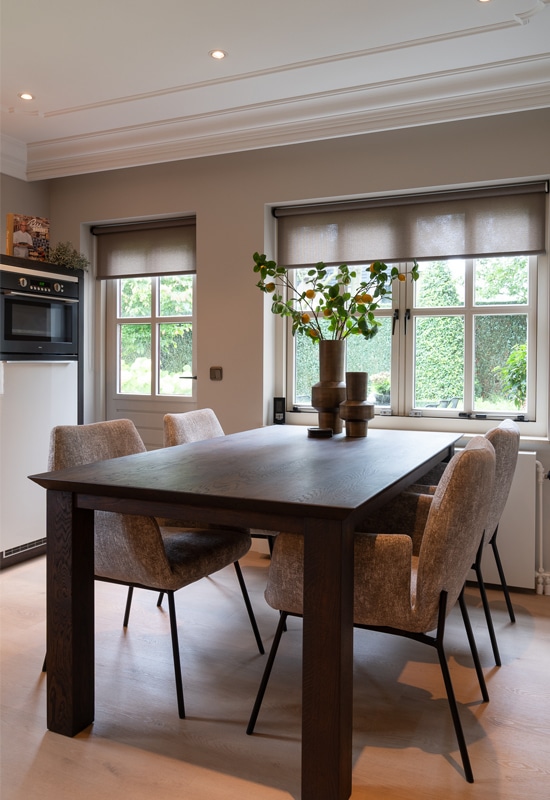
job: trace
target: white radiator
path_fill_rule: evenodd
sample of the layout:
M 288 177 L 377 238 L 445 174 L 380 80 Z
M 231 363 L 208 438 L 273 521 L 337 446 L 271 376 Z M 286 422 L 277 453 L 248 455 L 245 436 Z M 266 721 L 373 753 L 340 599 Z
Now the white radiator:
M 536 552 L 536 452 L 520 452 L 514 477 L 509 496 L 498 528 L 497 544 L 508 586 L 533 590 L 535 586 Z M 500 584 L 500 582 L 491 547 L 485 547 L 482 563 L 484 583 L 489 584 Z M 470 576 L 475 581 L 473 571 Z

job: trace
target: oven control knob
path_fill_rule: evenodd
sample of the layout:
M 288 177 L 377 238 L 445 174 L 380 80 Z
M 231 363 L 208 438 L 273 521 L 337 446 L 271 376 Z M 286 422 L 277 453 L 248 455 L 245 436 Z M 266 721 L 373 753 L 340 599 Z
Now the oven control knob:
M 22 277 L 18 280 L 20 287 L 24 288 L 27 287 L 28 283 L 27 279 L 24 277 Z
M 54 283 L 53 287 L 55 292 L 61 292 L 62 289 L 61 284 L 57 283 Z

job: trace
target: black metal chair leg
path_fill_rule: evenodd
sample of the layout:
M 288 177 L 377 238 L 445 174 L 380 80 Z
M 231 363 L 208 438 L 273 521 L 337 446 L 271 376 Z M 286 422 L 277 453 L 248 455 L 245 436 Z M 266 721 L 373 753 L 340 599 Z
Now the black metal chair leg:
M 446 593 L 441 593 L 444 595 L 440 603 L 439 620 L 435 645 L 438 655 L 447 694 L 449 705 L 461 756 L 466 780 L 470 783 L 474 782 L 473 774 L 471 766 L 466 743 L 460 719 L 455 696 L 452 684 L 446 656 L 443 645 L 443 641 L 445 622 Z
M 482 574 L 481 563 L 481 553 L 478 553 L 475 564 L 473 566 L 476 573 L 480 594 L 486 619 L 487 626 L 495 659 L 495 664 L 500 667 L 501 665 L 501 660 L 493 624 L 490 608 Z
M 126 628 L 128 625 L 129 618 L 131 607 L 132 600 L 133 596 L 133 586 L 128 586 L 128 592 L 123 623 L 123 627 Z
M 265 653 L 263 644 L 249 597 L 247 588 L 244 580 L 239 562 L 237 560 L 234 565 L 245 604 L 256 641 L 260 655 Z
M 159 591 L 159 596 L 157 602 L 157 607 L 161 607 L 164 595 L 164 593 L 162 590 L 160 593 Z
M 177 627 L 174 592 L 167 592 L 169 605 L 169 611 L 173 656 L 175 677 L 179 718 L 185 719 L 185 712 L 182 677 Z
M 250 736 L 253 732 L 267 686 L 282 634 L 286 628 L 286 620 L 289 615 L 285 612 L 281 611 L 278 625 L 275 634 L 264 671 L 259 689 L 249 721 L 246 732 Z
M 47 672 L 47 652 L 44 657 L 42 669 L 42 672 Z
M 516 623 L 515 615 L 510 596 L 505 576 L 500 557 L 497 545 L 496 538 L 498 530 L 498 526 L 490 541 L 502 588 L 504 595 L 511 623 Z
M 478 652 L 466 605 L 464 598 L 464 588 L 459 596 L 459 604 L 473 659 L 483 699 L 485 702 L 489 702 L 489 697 L 484 675 L 482 670 Z

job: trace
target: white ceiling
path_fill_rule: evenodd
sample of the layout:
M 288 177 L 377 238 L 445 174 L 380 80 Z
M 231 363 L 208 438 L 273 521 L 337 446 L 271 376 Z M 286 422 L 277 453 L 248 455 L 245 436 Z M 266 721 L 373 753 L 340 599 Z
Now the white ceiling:
M 550 0 L 286 0 L 97 0 L 87 3 L 71 0 L 1 0 L 2 172 L 31 180 L 174 160 L 550 106 Z M 217 62 L 207 55 L 215 48 L 226 50 L 228 58 Z M 36 98 L 26 104 L 17 93 L 30 91 Z

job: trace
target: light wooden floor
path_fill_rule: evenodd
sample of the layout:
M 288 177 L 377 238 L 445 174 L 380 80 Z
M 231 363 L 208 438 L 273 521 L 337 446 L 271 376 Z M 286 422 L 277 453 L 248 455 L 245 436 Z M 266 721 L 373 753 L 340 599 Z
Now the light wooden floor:
M 300 621 L 290 620 L 254 736 L 247 737 L 245 727 L 266 658 L 257 653 L 232 568 L 177 593 L 188 719 L 177 718 L 167 613 L 156 608 L 156 595 L 136 591 L 128 632 L 121 627 L 125 594 L 124 588 L 96 582 L 96 722 L 73 740 L 45 730 L 45 678 L 40 671 L 45 647 L 45 563 L 42 557 L 2 571 L 1 661 L 2 719 L 0 796 L 4 800 L 113 800 L 122 796 L 135 800 L 243 800 L 286 800 L 299 797 L 300 719 Z M 476 782 L 471 786 L 464 779 L 435 652 L 416 643 L 367 632 L 356 632 L 353 800 L 547 800 L 550 796 L 550 597 L 514 594 L 518 623 L 511 626 L 499 592 L 489 593 L 504 666 L 495 669 L 475 589 L 468 589 L 468 599 L 492 701 L 482 705 L 458 612 L 451 615 L 446 642 Z M 265 643 L 269 646 L 278 616 L 262 600 L 268 559 L 253 551 L 242 562 Z

